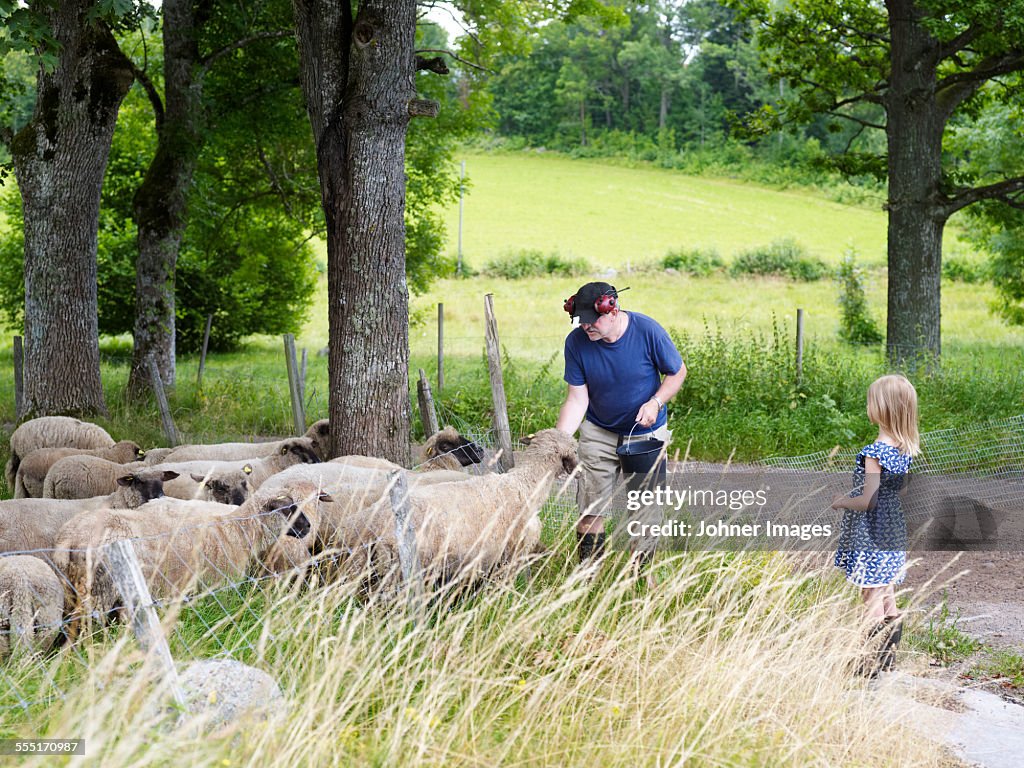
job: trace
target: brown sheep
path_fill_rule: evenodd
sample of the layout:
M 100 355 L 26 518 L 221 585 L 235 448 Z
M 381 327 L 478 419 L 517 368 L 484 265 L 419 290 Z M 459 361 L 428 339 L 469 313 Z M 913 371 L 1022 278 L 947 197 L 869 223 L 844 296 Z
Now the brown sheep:
M 138 444 L 132 441 L 120 441 L 111 446 L 97 449 L 55 448 L 46 448 L 33 451 L 22 459 L 16 474 L 14 490 L 14 498 L 42 498 L 44 484 L 47 472 L 59 459 L 74 455 L 91 455 L 119 464 L 125 464 L 141 460 L 145 453 Z
M 13 489 L 17 472 L 21 459 L 33 451 L 45 448 L 58 448 L 63 447 L 89 449 L 109 447 L 115 442 L 105 430 L 94 424 L 63 416 L 44 416 L 24 422 L 13 433 L 10 440 L 11 456 L 5 468 L 5 473 L 8 487 Z

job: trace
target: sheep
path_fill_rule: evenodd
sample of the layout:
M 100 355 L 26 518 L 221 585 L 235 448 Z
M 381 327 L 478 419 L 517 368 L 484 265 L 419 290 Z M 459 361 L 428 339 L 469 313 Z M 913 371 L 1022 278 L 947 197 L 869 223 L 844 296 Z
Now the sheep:
M 13 489 L 16 475 L 21 459 L 33 451 L 44 448 L 63 447 L 86 449 L 104 448 L 113 445 L 114 441 L 109 434 L 98 425 L 63 416 L 46 416 L 30 420 L 22 424 L 15 430 L 10 439 L 11 455 L 5 467 L 5 474 L 8 487 Z
M 117 481 L 116 491 L 106 496 L 76 500 L 40 499 L 23 499 L 0 501 L 0 552 L 17 552 L 36 553 L 45 558 L 53 547 L 58 532 L 65 523 L 80 512 L 101 508 L 129 509 L 139 507 L 151 500 L 163 496 L 163 483 L 175 479 L 176 473 L 147 469 L 124 471 Z
M 243 461 L 268 457 L 280 452 L 281 447 L 289 439 L 266 442 L 246 442 L 224 443 L 205 445 L 199 444 L 180 446 L 167 450 L 163 449 L 155 456 L 147 456 L 147 463 L 174 463 L 190 461 Z M 312 450 L 322 462 L 326 457 L 329 429 L 327 420 L 320 420 L 312 425 L 303 436 L 311 441 Z
M 277 453 L 270 457 L 244 462 L 184 462 L 176 464 L 167 463 L 144 467 L 176 472 L 181 476 L 163 489 L 166 495 L 181 498 L 193 498 L 203 489 L 191 478 L 191 473 L 216 473 L 226 481 L 231 473 L 237 478 L 237 472 L 248 465 L 251 469 L 246 482 L 249 488 L 256 488 L 268 477 L 286 467 L 301 461 L 315 462 L 319 460 L 308 438 L 291 438 L 282 442 Z M 125 467 L 136 468 L 136 464 L 116 465 L 93 457 L 73 456 L 59 460 L 51 469 L 44 484 L 44 498 L 76 498 L 101 495 L 112 491 L 118 472 Z
M 218 486 L 224 488 L 227 498 L 223 499 L 214 496 L 216 500 L 241 503 L 249 495 L 249 491 L 260 487 L 268 478 L 289 467 L 300 463 L 317 464 L 321 462 L 313 448 L 311 438 L 290 438 L 281 442 L 276 453 L 261 459 L 250 459 L 239 461 L 210 461 L 169 462 L 155 466 L 178 472 L 182 476 L 165 487 L 165 493 L 169 496 L 183 499 L 196 498 L 204 481 L 211 490 Z
M 550 493 L 551 487 L 559 471 L 572 472 L 576 466 L 576 444 L 572 437 L 556 429 L 547 429 L 537 433 L 516 467 L 506 474 L 471 476 L 459 482 L 412 486 L 408 495 L 409 518 L 415 532 L 421 566 L 431 582 L 442 583 L 462 578 L 470 580 L 511 563 L 538 547 L 541 527 L 538 512 Z M 337 547 L 347 555 L 345 569 L 350 576 L 359 575 L 365 585 L 390 584 L 398 561 L 394 527 L 394 513 L 389 499 L 383 498 L 365 514 L 344 516 L 337 528 Z
M 465 438 L 451 426 L 447 426 L 431 436 L 423 446 L 424 463 L 418 468 L 422 471 L 429 471 L 444 469 L 459 471 L 474 464 L 479 464 L 484 457 L 484 452 L 478 444 Z
M 44 448 L 32 452 L 22 458 L 15 477 L 14 498 L 42 497 L 46 474 L 55 462 L 62 458 L 74 455 L 93 455 L 120 464 L 124 464 L 141 460 L 144 454 L 139 445 L 131 441 L 120 441 L 109 447 L 96 449 L 54 448 Z
M 281 535 L 301 539 L 313 534 L 319 495 L 308 498 L 258 494 L 239 507 L 205 501 L 166 499 L 155 500 L 134 510 L 102 509 L 77 515 L 62 527 L 55 542 L 54 564 L 67 580 L 66 610 L 76 618 L 95 612 L 103 619 L 120 608 L 120 598 L 108 575 L 105 546 L 118 540 L 134 540 L 134 549 L 150 589 L 155 599 L 178 599 L 198 584 L 206 588 L 239 580 L 265 557 Z M 78 632 L 77 618 L 69 633 L 73 636 Z
M 52 646 L 61 627 L 64 598 L 64 589 L 58 576 L 50 566 L 38 558 L 24 555 L 15 555 L 0 558 L 0 660 L 20 651 L 45 653 Z
M 327 492 L 333 498 L 320 506 L 320 518 L 315 539 L 312 543 L 319 550 L 336 548 L 337 540 L 337 531 L 341 521 L 350 516 L 359 514 L 371 508 L 388 490 L 391 480 L 391 471 L 368 467 L 327 462 L 319 465 L 295 465 L 271 477 L 260 489 L 268 493 L 288 493 L 298 484 L 310 484 Z M 423 473 L 409 473 L 399 467 L 398 471 L 406 472 L 408 485 L 414 487 L 463 481 L 472 477 L 466 473 L 449 470 L 439 470 Z

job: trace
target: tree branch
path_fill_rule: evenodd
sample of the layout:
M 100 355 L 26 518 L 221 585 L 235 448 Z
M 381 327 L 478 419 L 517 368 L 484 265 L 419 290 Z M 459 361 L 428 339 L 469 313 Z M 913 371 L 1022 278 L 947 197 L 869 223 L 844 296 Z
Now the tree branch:
M 132 71 L 135 77 L 143 87 L 152 106 L 154 114 L 155 127 L 158 133 L 162 128 L 164 121 L 164 116 L 165 112 L 162 100 L 155 86 L 146 72 L 129 59 Z
M 422 56 L 416 55 L 415 60 L 415 67 L 417 71 L 428 70 L 441 75 L 446 75 L 450 72 L 442 57 L 438 56 L 428 59 Z
M 980 62 L 978 66 L 969 71 L 950 74 L 938 82 L 936 91 L 940 92 L 960 84 L 982 83 L 997 76 L 1008 74 L 1024 69 L 1024 49 L 1018 49 L 1001 56 L 987 58 Z
M 463 58 L 451 51 L 446 49 L 419 49 L 415 53 L 438 53 L 446 55 L 465 65 L 490 74 L 495 74 L 494 71 L 476 63 Z M 418 64 L 423 57 L 417 56 L 417 69 L 423 69 Z M 447 74 L 447 72 L 441 74 Z
M 947 43 L 940 43 L 938 50 L 938 60 L 943 60 L 947 58 L 951 58 L 966 48 L 976 39 L 981 35 L 982 31 L 981 26 L 972 26 Z
M 294 30 L 289 29 L 258 33 L 240 39 L 233 42 L 208 55 L 200 60 L 201 67 L 204 72 L 208 71 L 215 62 L 232 52 L 248 45 L 254 42 L 271 39 L 278 39 L 290 37 L 294 36 Z
M 1024 203 L 1015 199 L 1013 195 L 1024 192 L 1024 176 L 1019 176 L 985 186 L 962 189 L 959 193 L 946 198 L 947 202 L 944 207 L 947 217 L 969 205 L 982 200 L 996 199 L 1016 207 L 1021 207 Z
M 824 114 L 839 118 L 845 119 L 860 125 L 862 129 L 867 128 L 882 130 L 886 129 L 885 125 L 876 123 L 844 113 L 835 111 L 827 111 Z

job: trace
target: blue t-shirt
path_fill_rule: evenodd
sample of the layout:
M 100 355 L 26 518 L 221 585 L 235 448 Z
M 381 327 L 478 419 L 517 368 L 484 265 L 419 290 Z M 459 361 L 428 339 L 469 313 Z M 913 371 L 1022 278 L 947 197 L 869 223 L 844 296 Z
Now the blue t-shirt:
M 581 328 L 576 328 L 566 337 L 564 381 L 573 386 L 587 385 L 589 397 L 586 419 L 598 426 L 624 436 L 636 425 L 635 419 L 640 407 L 656 393 L 661 383 L 661 376 L 675 374 L 681 370 L 683 361 L 667 332 L 652 318 L 636 312 L 629 312 L 627 329 L 621 338 L 610 344 L 603 340 L 591 341 Z M 658 429 L 666 423 L 666 411 L 662 408 L 653 427 L 636 429 L 645 433 Z

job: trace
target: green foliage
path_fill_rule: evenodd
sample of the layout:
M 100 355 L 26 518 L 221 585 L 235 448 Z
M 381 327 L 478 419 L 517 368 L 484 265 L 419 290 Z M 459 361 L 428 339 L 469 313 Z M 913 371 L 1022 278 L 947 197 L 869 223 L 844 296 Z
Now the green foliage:
M 546 254 L 540 250 L 530 249 L 523 249 L 486 263 L 481 273 L 488 276 L 512 279 L 544 275 L 569 277 L 587 274 L 591 269 L 590 264 L 583 258 L 566 258 L 555 252 Z
M 950 256 L 943 259 L 942 268 L 942 278 L 946 280 L 971 284 L 986 283 L 990 278 L 990 268 L 986 264 L 960 256 Z
M 1019 692 L 1024 689 L 1024 656 L 1010 651 L 990 651 L 971 671 L 967 676 L 973 678 L 980 678 L 986 680 L 994 679 L 1004 686 L 1015 688 Z
M 856 263 L 856 251 L 850 248 L 841 261 L 836 277 L 840 291 L 839 295 L 840 319 L 839 338 L 846 342 L 856 344 L 877 344 L 883 341 L 883 335 L 869 312 L 864 286 L 864 272 Z
M 932 658 L 947 666 L 955 662 L 970 656 L 980 649 L 982 644 L 962 632 L 958 625 L 961 617 L 959 611 L 954 612 L 950 608 L 944 594 L 943 600 L 936 615 L 932 615 L 929 619 L 927 629 L 922 633 L 915 633 L 908 638 L 911 645 L 919 648 Z
M 737 255 L 730 268 L 731 275 L 781 276 L 800 281 L 815 281 L 820 279 L 827 273 L 827 268 L 823 261 L 809 255 L 804 247 L 791 238 L 773 241 L 770 245 L 745 251 Z
M 669 252 L 661 259 L 660 264 L 663 269 L 673 269 L 686 274 L 697 277 L 704 277 L 724 268 L 724 263 L 714 248 L 681 248 Z

